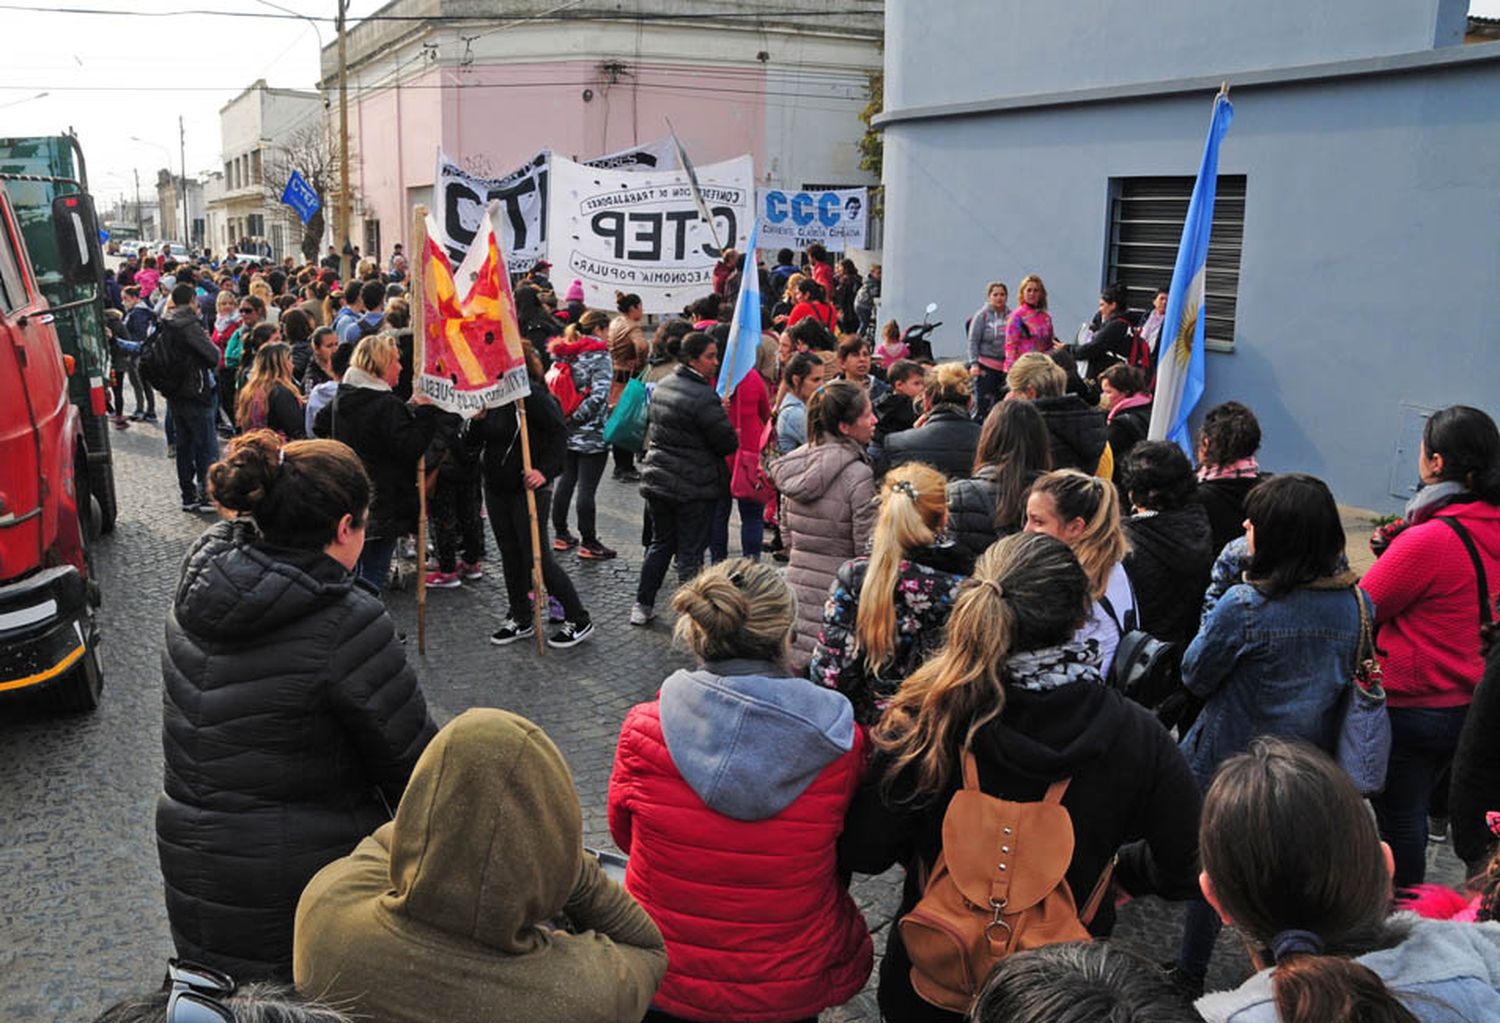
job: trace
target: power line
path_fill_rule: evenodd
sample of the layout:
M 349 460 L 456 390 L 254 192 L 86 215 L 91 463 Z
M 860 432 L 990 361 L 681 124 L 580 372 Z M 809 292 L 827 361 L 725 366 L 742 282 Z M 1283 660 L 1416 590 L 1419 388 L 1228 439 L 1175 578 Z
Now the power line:
M 662 22 L 677 21 L 717 21 L 721 20 L 761 22 L 774 19 L 819 19 L 852 16 L 870 16 L 878 12 L 869 7 L 864 8 L 808 9 L 794 8 L 756 11 L 686 12 L 673 13 L 665 12 L 588 11 L 561 13 L 554 18 L 560 21 Z M 29 5 L 0 3 L 0 9 L 32 13 L 157 18 L 188 16 L 203 16 L 281 20 L 303 20 L 336 23 L 337 17 L 236 10 L 182 9 L 170 11 L 146 11 L 80 7 L 38 7 Z M 471 23 L 484 20 L 483 15 L 403 15 L 377 13 L 361 18 L 355 25 L 373 22 L 454 23 Z
M 801 92 L 764 89 L 741 89 L 703 84 L 681 84 L 641 82 L 639 88 L 678 92 L 798 98 L 813 100 L 830 100 L 844 102 L 868 102 L 867 96 L 807 95 Z M 547 81 L 478 83 L 474 82 L 458 82 L 427 84 L 401 84 L 402 90 L 456 90 L 596 87 L 600 84 L 597 78 L 572 82 Z M 125 85 L 74 86 L 0 85 L 0 90 L 48 89 L 59 92 L 181 92 L 184 86 L 178 84 L 157 86 Z M 394 85 L 382 85 L 351 88 L 351 93 L 358 98 L 394 88 Z M 195 92 L 244 92 L 241 85 L 219 87 L 194 85 Z M 858 87 L 853 82 L 847 88 Z

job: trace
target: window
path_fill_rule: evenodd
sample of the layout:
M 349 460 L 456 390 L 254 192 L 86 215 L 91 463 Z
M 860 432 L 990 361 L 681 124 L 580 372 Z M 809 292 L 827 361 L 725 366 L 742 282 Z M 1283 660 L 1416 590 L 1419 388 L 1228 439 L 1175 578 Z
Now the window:
M 379 219 L 364 219 L 363 224 L 363 237 L 364 241 L 362 255 L 378 261 L 381 257 L 380 241 L 381 241 L 380 223 Z
M 1111 180 L 1110 229 L 1107 243 L 1105 281 L 1124 283 L 1128 294 L 1127 306 L 1132 310 L 1148 310 L 1157 289 L 1169 287 L 1195 178 L 1186 176 L 1118 178 Z M 1221 174 L 1218 178 L 1206 278 L 1205 341 L 1208 348 L 1224 351 L 1232 350 L 1234 342 L 1237 294 L 1246 199 L 1246 176 Z
M 249 214 L 247 217 L 246 233 L 249 237 L 259 239 L 264 237 L 265 231 L 264 214 Z
M 4 231 L 0 229 L 0 311 L 8 314 L 28 303 L 28 297 L 11 239 Z
M 254 184 L 258 185 L 262 183 L 262 152 L 258 149 L 251 153 L 251 179 Z

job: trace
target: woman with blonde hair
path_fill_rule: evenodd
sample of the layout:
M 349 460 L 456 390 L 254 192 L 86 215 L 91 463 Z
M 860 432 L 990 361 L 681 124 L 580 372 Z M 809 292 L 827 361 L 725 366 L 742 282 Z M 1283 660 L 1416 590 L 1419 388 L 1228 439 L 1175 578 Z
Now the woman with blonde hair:
M 252 278 L 249 288 L 249 293 L 260 299 L 265 305 L 265 322 L 273 325 L 279 323 L 281 309 L 276 305 L 271 287 L 263 277 L 258 275 Z
M 868 928 L 837 869 L 835 845 L 863 767 L 868 742 L 842 696 L 791 673 L 786 662 L 797 614 L 797 599 L 774 567 L 739 557 L 708 568 L 677 590 L 677 640 L 697 658 L 698 667 L 674 672 L 661 686 L 658 698 L 631 709 L 621 730 L 608 797 L 608 822 L 613 840 L 629 857 L 625 884 L 659 926 L 667 944 L 669 967 L 646 1020 L 794 1021 L 814 1018 L 822 1009 L 843 1003 L 862 988 L 873 963 Z
M 961 578 L 915 560 L 920 549 L 933 544 L 947 522 L 946 479 L 940 472 L 922 463 L 908 463 L 888 472 L 882 484 L 871 555 L 850 560 L 840 568 L 823 612 L 823 630 L 812 656 L 811 679 L 845 694 L 854 706 L 857 719 L 864 724 L 874 724 L 902 682 L 941 645 L 943 629 Z
M 1122 633 L 1136 627 L 1138 615 L 1133 587 L 1122 563 L 1129 547 L 1121 522 L 1119 495 L 1112 482 L 1068 468 L 1043 475 L 1033 484 L 1027 500 L 1024 532 L 1048 534 L 1070 546 L 1088 578 L 1092 609 L 1073 640 L 1082 650 L 1090 647 L 1102 674 L 1107 677 Z
M 973 395 L 973 380 L 963 363 L 949 361 L 939 364 L 924 375 L 923 412 L 914 429 L 901 431 L 887 436 L 882 451 L 882 465 L 887 468 L 909 462 L 922 462 L 935 467 L 951 479 L 964 479 L 972 469 L 982 426 L 970 417 Z
M 304 418 L 301 401 L 294 380 L 290 345 L 278 341 L 262 345 L 256 352 L 249 376 L 237 399 L 237 424 L 242 432 L 262 428 L 272 429 L 286 439 L 300 439 L 304 437 Z
M 1007 372 L 1019 357 L 1030 352 L 1046 353 L 1054 346 L 1055 340 L 1053 322 L 1048 309 L 1046 288 L 1038 274 L 1028 274 L 1021 281 L 1017 289 L 1018 305 L 1010 314 L 1006 323 L 1004 346 L 1004 368 Z
M 805 277 L 802 273 L 792 273 L 788 277 L 780 299 L 772 308 L 772 323 L 780 328 L 784 328 L 791 311 L 798 303 L 800 286 Z
M 1078 907 L 1086 907 L 1111 879 L 1128 892 L 1184 899 L 1195 890 L 1199 795 L 1185 762 L 1168 734 L 1150 713 L 1103 684 L 1095 663 L 1077 658 L 1069 640 L 1088 610 L 1089 580 L 1066 545 L 1046 536 L 1019 533 L 998 541 L 979 558 L 974 575 L 961 586 L 948 622 L 945 646 L 904 681 L 870 735 L 877 751 L 846 818 L 839 844 L 839 869 L 879 875 L 897 861 L 907 868 L 898 919 L 914 907 L 940 851 L 947 805 L 957 789 L 971 787 L 1014 802 L 1057 798 L 1071 817 L 1074 839 L 1066 881 Z M 883 1019 L 960 1021 L 961 1017 L 923 1001 L 911 985 L 911 962 L 900 927 L 892 927 L 882 962 L 878 998 Z M 1114 899 L 1104 898 L 1095 914 L 1080 918 L 1093 935 L 1108 935 L 1114 924 Z

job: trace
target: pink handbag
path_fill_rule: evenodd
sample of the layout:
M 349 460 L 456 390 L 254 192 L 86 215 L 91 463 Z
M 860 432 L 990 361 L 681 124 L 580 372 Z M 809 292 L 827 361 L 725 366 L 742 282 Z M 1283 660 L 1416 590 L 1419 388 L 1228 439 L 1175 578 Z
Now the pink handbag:
M 774 490 L 766 474 L 762 459 L 762 452 L 766 449 L 775 418 L 767 421 L 756 450 L 740 448 L 734 456 L 730 486 L 731 495 L 735 498 L 764 504 L 772 497 Z

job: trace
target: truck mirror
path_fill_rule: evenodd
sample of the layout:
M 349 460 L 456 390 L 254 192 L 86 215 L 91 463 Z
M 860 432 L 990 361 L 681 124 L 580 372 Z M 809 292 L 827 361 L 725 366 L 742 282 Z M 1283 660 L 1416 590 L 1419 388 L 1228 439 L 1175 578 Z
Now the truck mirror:
M 56 196 L 52 202 L 52 218 L 64 274 L 69 283 L 82 284 L 95 284 L 101 271 L 98 262 L 98 229 L 92 202 L 86 194 L 71 194 Z

